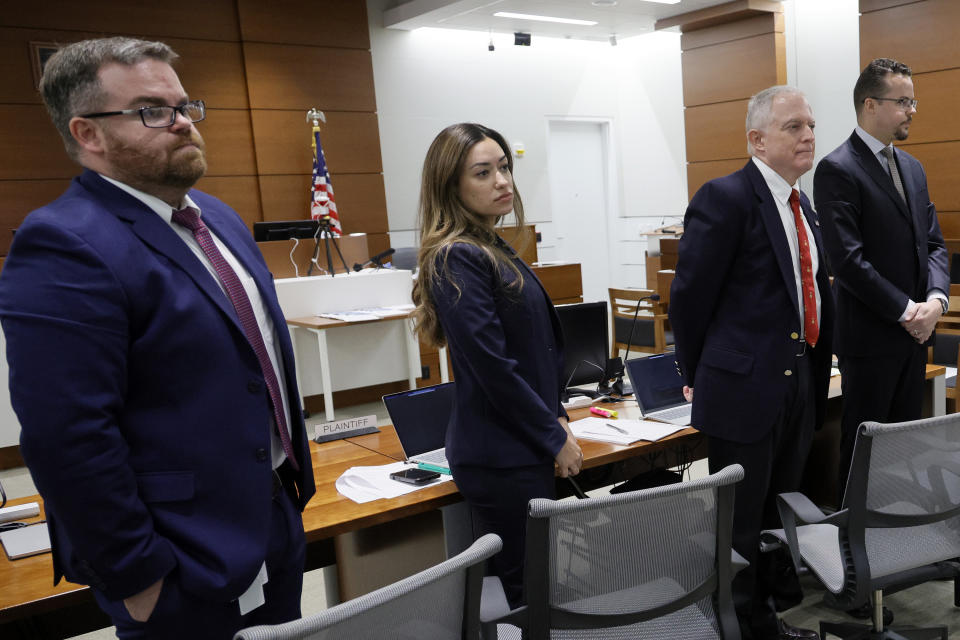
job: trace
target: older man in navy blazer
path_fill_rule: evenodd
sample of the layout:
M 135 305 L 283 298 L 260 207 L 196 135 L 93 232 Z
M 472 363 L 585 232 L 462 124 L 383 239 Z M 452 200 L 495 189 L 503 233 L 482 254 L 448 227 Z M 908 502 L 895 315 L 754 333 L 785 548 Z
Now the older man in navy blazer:
M 300 512 L 315 490 L 289 338 L 268 270 L 243 221 L 222 202 L 190 188 L 205 172 L 204 143 L 193 124 L 205 117 L 204 103 L 190 100 L 170 64 L 177 55 L 164 44 L 113 38 L 76 43 L 61 50 L 48 62 L 40 90 L 71 156 L 86 169 L 58 200 L 31 213 L 18 231 L 0 279 L 0 317 L 7 340 L 12 404 L 22 425 L 21 450 L 45 503 L 52 541 L 55 577 L 90 585 L 99 604 L 112 618 L 120 638 L 227 638 L 244 626 L 299 618 L 305 543 Z
M 849 469 L 857 429 L 863 421 L 895 422 L 917 419 L 921 413 L 926 352 L 938 319 L 947 310 L 949 285 L 946 250 L 922 165 L 909 154 L 893 146 L 893 140 L 905 141 L 917 106 L 909 67 L 892 59 L 874 59 L 862 72 L 853 90 L 858 126 L 849 138 L 820 162 L 815 173 L 815 199 L 824 227 L 824 239 L 833 271 L 838 315 L 835 345 L 842 377 L 843 404 L 840 477 L 842 491 Z
M 815 632 L 794 628 L 777 618 L 771 593 L 775 577 L 768 558 L 758 554 L 760 530 L 777 525 L 776 494 L 797 489 L 816 425 L 822 423 L 831 358 L 832 307 L 817 218 L 807 198 L 796 189 L 797 179 L 812 167 L 815 143 L 813 114 L 802 92 L 782 86 L 761 91 L 749 101 L 746 124 L 748 148 L 753 158 L 740 170 L 702 185 L 688 206 L 671 295 L 670 318 L 674 329 L 678 364 L 687 384 L 685 391 L 693 404 L 693 425 L 707 435 L 710 472 L 735 462 L 744 466 L 746 476 L 736 489 L 732 544 L 751 564 L 734 579 L 733 594 L 744 638 L 816 638 Z

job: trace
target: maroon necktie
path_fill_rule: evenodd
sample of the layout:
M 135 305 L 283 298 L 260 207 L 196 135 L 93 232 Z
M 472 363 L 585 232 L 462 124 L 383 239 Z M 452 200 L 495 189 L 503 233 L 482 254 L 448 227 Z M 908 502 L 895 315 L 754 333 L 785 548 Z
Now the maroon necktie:
M 814 279 L 812 271 L 812 258 L 807 234 L 804 225 L 799 200 L 799 194 L 797 190 L 793 189 L 789 198 L 789 202 L 793 211 L 797 232 L 799 252 L 804 320 L 804 330 L 806 342 L 812 347 L 816 345 L 819 336 Z
M 277 377 L 269 358 L 263 338 L 249 299 L 238 277 L 216 246 L 208 229 L 199 216 L 199 212 L 191 207 L 173 211 L 172 218 L 174 222 L 192 231 L 196 240 L 212 264 L 232 303 L 248 340 L 255 352 L 263 373 L 269 393 L 278 433 L 285 453 L 294 469 L 299 470 L 299 466 L 295 457 L 282 407 L 282 399 Z

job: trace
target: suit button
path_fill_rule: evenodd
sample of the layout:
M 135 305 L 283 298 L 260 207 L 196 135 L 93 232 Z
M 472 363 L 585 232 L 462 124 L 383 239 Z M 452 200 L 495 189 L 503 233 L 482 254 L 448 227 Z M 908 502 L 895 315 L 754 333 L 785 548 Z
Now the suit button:
M 787 370 L 784 371 L 784 375 L 786 376 L 790 376 L 793 374 L 792 370 L 787 369 Z
M 262 386 L 260 382 L 256 381 L 250 381 L 247 386 L 248 390 L 251 394 L 256 394 L 261 392 Z
M 256 452 L 256 460 L 259 462 L 263 462 L 267 461 L 268 457 L 267 451 L 263 448 L 259 448 Z
M 799 334 L 796 332 L 791 332 L 790 337 L 792 340 L 796 340 L 799 339 Z

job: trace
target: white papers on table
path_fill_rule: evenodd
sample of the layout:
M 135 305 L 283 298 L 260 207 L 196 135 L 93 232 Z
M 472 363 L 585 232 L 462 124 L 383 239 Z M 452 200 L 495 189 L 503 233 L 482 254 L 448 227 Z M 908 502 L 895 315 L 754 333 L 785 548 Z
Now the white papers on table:
M 390 473 L 416 467 L 417 466 L 401 461 L 394 463 L 377 466 L 358 466 L 347 469 L 336 481 L 335 486 L 340 494 L 358 503 L 364 503 L 383 498 L 394 498 L 427 487 L 452 480 L 452 476 L 443 474 L 436 480 L 420 485 L 409 484 L 390 479 Z
M 946 369 L 945 378 L 949 379 L 957 376 L 958 371 L 957 367 L 946 366 L 945 369 Z
M 591 417 L 568 423 L 575 437 L 621 445 L 627 445 L 640 441 L 655 441 L 686 428 L 687 427 L 647 420 L 611 419 Z
M 339 320 L 347 322 L 360 321 L 374 321 L 383 318 L 397 316 L 404 316 L 414 309 L 414 305 L 410 304 L 400 304 L 391 306 L 363 308 L 341 311 L 335 311 L 318 314 L 321 317 Z

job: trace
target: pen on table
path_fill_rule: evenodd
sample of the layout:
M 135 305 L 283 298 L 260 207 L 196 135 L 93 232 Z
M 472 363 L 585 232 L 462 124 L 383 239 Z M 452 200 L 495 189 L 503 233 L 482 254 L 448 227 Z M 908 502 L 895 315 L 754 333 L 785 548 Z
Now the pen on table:
M 605 423 L 606 426 L 611 428 L 620 433 L 625 435 L 629 435 L 627 430 L 617 426 L 610 423 Z

